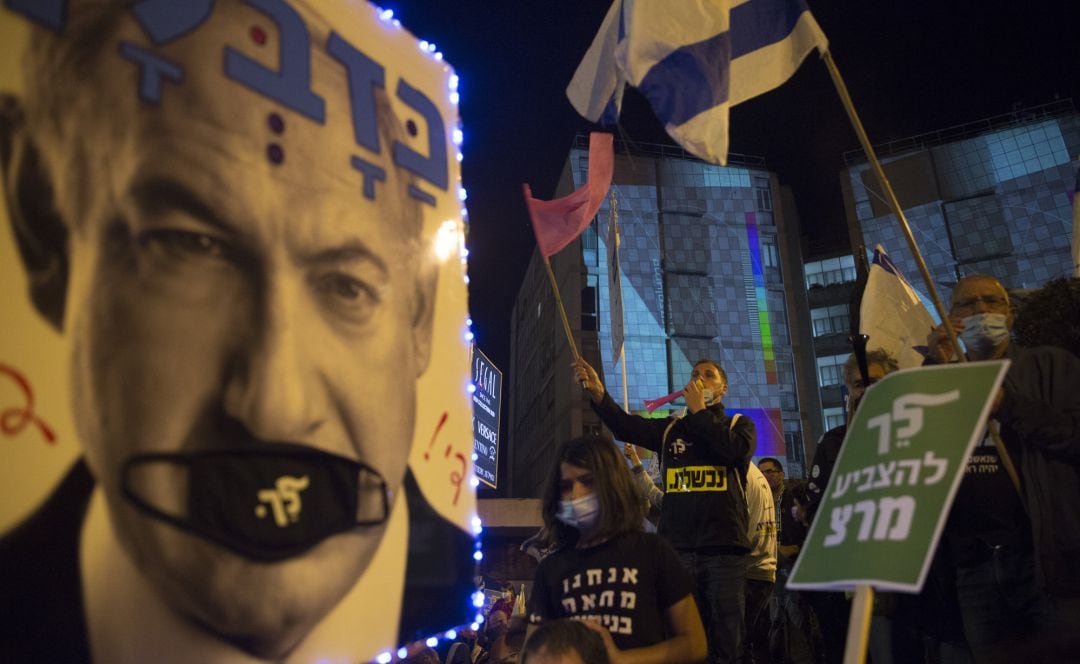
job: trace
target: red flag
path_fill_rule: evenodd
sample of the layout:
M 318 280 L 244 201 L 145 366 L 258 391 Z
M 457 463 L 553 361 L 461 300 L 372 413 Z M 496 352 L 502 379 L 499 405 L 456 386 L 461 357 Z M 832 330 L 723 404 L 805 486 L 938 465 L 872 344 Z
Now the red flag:
M 533 198 L 528 184 L 523 185 L 525 199 L 540 252 L 546 261 L 580 235 L 596 214 L 609 189 L 613 173 L 613 135 L 594 131 L 590 134 L 589 149 L 589 169 L 587 183 L 565 197 L 549 201 L 543 201 Z

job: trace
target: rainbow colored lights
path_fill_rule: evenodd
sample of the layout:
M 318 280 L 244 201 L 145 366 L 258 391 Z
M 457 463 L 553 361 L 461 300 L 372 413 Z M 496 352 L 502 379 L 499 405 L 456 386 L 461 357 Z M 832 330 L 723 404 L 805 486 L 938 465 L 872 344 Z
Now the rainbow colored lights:
M 755 213 L 749 212 L 745 214 L 749 254 L 753 279 L 753 295 L 757 310 L 758 329 L 767 384 L 778 384 L 773 339 L 769 314 L 764 275 L 762 255 Z

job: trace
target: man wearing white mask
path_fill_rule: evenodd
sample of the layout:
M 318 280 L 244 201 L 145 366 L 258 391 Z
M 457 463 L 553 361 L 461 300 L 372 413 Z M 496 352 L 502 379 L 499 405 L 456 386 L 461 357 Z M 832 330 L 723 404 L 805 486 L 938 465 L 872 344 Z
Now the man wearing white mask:
M 1076 564 L 1080 548 L 1080 360 L 1064 350 L 1047 346 L 1028 349 L 1015 346 L 1009 337 L 1015 317 L 1006 290 L 995 277 L 974 274 L 959 281 L 952 293 L 950 319 L 971 361 L 1005 358 L 1013 361 L 991 413 L 1000 425 L 1001 436 L 1021 475 L 1019 496 L 1002 468 L 991 441 L 975 448 L 947 525 L 944 537 L 956 566 L 958 597 L 962 608 L 965 635 L 978 661 L 1009 661 L 1036 638 L 1045 647 L 1049 639 L 1074 638 L 1080 622 L 1080 568 Z M 929 363 L 943 363 L 956 356 L 941 325 L 928 337 Z
M 756 429 L 749 417 L 728 416 L 721 401 L 728 388 L 727 376 L 717 362 L 705 358 L 694 363 L 689 382 L 683 390 L 687 408 L 681 417 L 650 419 L 628 414 L 611 399 L 595 370 L 580 358 L 574 363 L 575 379 L 584 385 L 600 418 L 618 438 L 660 453 L 664 494 L 658 533 L 672 544 L 696 582 L 695 598 L 701 611 L 709 643 L 709 662 L 741 662 L 744 650 L 746 573 L 751 543 L 748 536 L 749 519 L 746 492 L 748 467 L 756 446 Z

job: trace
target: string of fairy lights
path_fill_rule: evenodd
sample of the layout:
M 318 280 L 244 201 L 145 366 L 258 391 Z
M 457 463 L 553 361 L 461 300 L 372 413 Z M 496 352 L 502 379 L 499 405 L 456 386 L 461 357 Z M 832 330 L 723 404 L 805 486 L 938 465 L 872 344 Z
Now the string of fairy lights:
M 468 286 L 469 280 L 467 268 L 468 249 L 465 244 L 465 231 L 468 221 L 468 213 L 465 205 L 468 195 L 460 180 L 459 170 L 457 196 L 461 204 L 459 219 L 444 221 L 436 232 L 434 247 L 436 255 L 441 262 L 448 260 L 456 253 L 460 259 L 463 281 Z M 418 48 L 434 60 L 443 63 L 443 70 L 448 73 L 446 93 L 449 103 L 456 108 L 460 105 L 459 78 L 444 61 L 444 57 L 435 44 L 426 40 L 419 40 Z M 470 520 L 475 546 L 473 558 L 478 565 L 483 558 L 480 536 L 483 530 L 482 522 L 478 514 L 474 513 Z M 465 139 L 459 116 L 451 132 L 451 141 L 455 148 L 455 158 L 459 164 L 463 161 L 462 145 Z M 471 595 L 471 604 L 477 611 L 469 628 L 476 632 L 485 618 L 480 611 L 484 604 L 484 593 L 478 590 Z M 396 18 L 392 9 L 381 8 L 376 6 L 374 10 L 377 17 L 384 24 L 396 29 L 403 29 L 401 22 Z M 452 641 L 458 637 L 458 629 L 450 629 L 444 632 L 429 636 L 425 642 L 428 647 L 435 648 L 442 639 Z M 407 648 L 402 646 L 396 652 L 386 651 L 379 654 L 375 660 L 379 664 L 389 664 L 394 658 L 405 659 L 409 654 Z M 475 339 L 471 317 L 465 320 L 463 340 L 468 348 Z M 465 385 L 466 393 L 471 397 L 477 388 L 470 378 Z M 479 484 L 479 480 L 470 469 L 469 483 L 474 491 Z M 478 457 L 474 451 L 471 461 L 476 462 Z

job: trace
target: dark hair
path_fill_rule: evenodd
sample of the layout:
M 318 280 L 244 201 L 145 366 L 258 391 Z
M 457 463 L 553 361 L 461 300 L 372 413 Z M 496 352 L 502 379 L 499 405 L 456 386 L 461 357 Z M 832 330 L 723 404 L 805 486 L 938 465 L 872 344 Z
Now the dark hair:
M 561 479 L 560 464 L 565 463 L 590 471 L 593 476 L 593 487 L 599 499 L 600 513 L 595 537 L 599 542 L 622 534 L 640 530 L 642 518 L 641 497 L 621 455 L 616 448 L 614 441 L 597 435 L 589 435 L 565 442 L 557 450 L 543 494 L 542 509 L 544 524 L 544 536 L 547 545 L 561 548 L 577 541 L 579 531 L 555 518 L 561 499 Z
M 778 467 L 781 472 L 784 472 L 784 468 L 782 463 L 777 459 L 773 457 L 764 457 L 758 460 L 757 465 L 760 468 L 761 465 L 766 462 L 769 462 L 773 464 Z
M 1031 347 L 1046 345 L 1063 348 L 1080 357 L 1080 278 L 1057 278 L 1030 294 L 1018 308 L 1013 329 L 1017 343 L 1022 346 Z
M 899 365 L 896 358 L 883 348 L 875 348 L 866 352 L 866 357 L 868 371 L 870 366 L 875 365 L 881 366 L 885 374 L 889 374 L 899 370 Z M 845 383 L 849 383 L 855 378 L 859 376 L 859 371 L 856 357 L 853 352 L 845 361 L 843 368 L 843 376 Z
M 726 373 L 719 363 L 714 360 L 707 358 L 701 358 L 694 362 L 692 368 L 702 364 L 708 364 L 716 368 L 725 385 L 728 385 L 728 379 Z
M 578 620 L 566 619 L 559 619 L 542 622 L 526 642 L 520 656 L 521 664 L 528 664 L 530 657 L 543 654 L 552 655 L 560 655 L 576 652 L 585 664 L 609 664 L 610 661 L 602 637 Z

